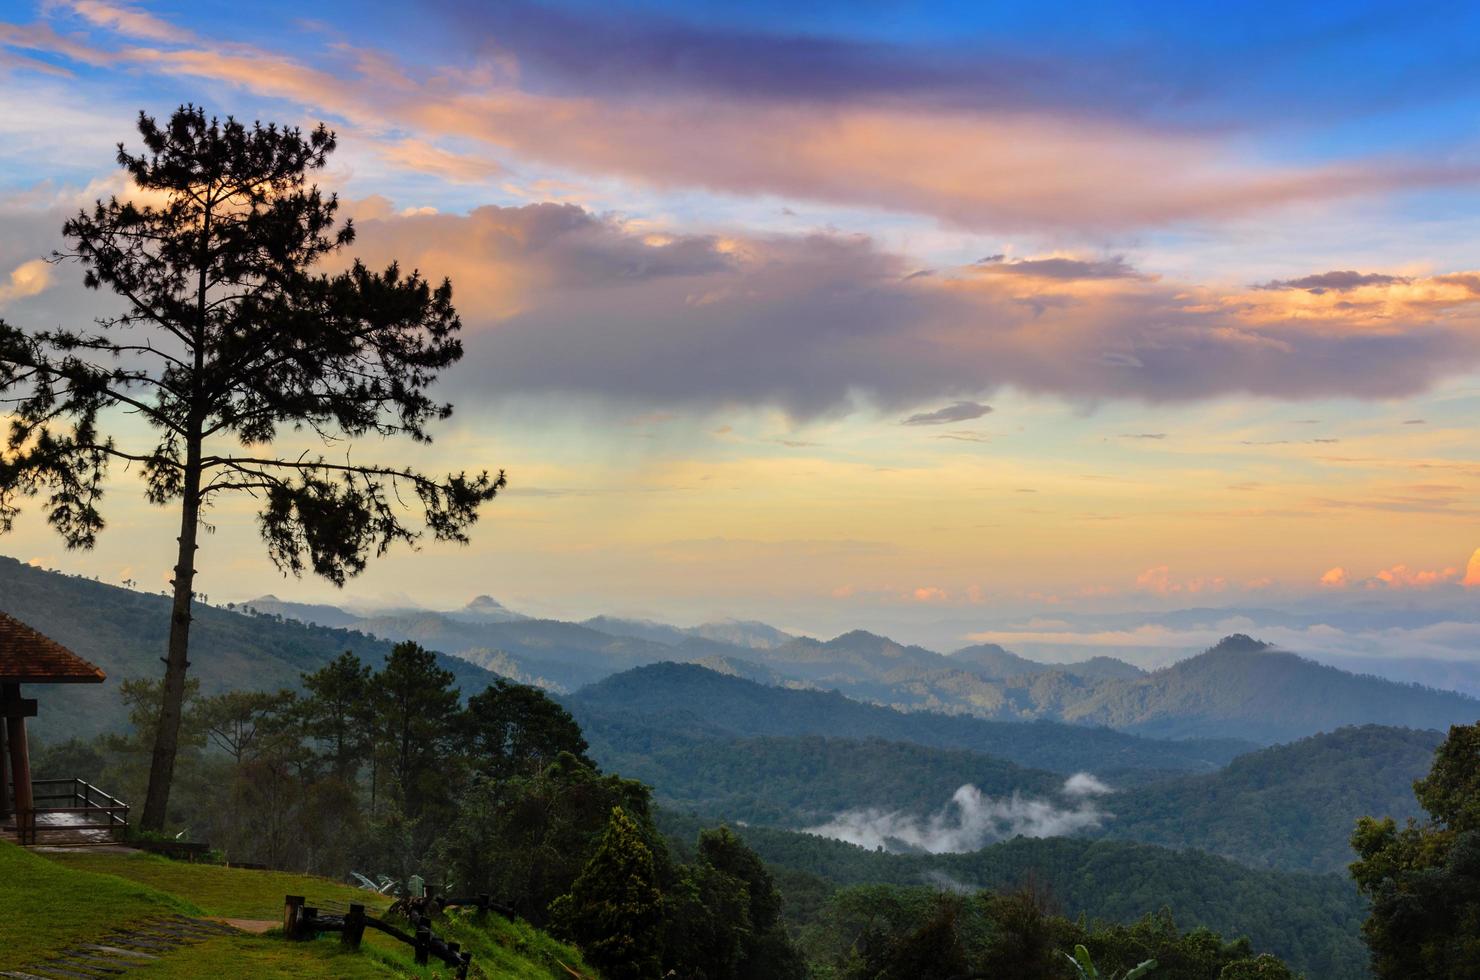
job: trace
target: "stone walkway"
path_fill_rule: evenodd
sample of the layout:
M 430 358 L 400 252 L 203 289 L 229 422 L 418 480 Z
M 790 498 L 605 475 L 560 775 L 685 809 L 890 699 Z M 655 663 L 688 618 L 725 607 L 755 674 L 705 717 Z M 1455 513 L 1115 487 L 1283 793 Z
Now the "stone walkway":
M 178 948 L 237 933 L 237 929 L 218 921 L 175 916 L 142 922 L 99 938 L 95 942 L 73 944 L 49 959 L 17 970 L 0 971 L 0 976 L 20 980 L 100 980 L 128 972 L 133 968 L 146 964 Z

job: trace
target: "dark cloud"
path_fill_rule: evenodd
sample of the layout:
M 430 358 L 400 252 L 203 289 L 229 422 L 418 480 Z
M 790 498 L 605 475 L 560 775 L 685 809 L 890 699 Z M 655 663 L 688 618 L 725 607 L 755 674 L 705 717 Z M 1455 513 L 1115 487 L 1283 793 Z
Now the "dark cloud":
M 1134 58 L 1101 53 L 1096 57 L 1030 53 L 1020 39 L 1014 44 L 911 45 L 796 32 L 698 23 L 651 10 L 603 9 L 562 10 L 549 5 L 509 0 L 494 4 L 447 0 L 434 5 L 447 15 L 457 43 L 514 57 L 524 80 L 551 91 L 634 97 L 679 93 L 737 100 L 803 102 L 826 104 L 908 101 L 950 108 L 1042 108 L 1056 106 L 1140 114 L 1139 95 L 1152 85 L 1165 90 L 1173 82 L 1141 78 Z
M 1166 433 L 1123 433 L 1120 438 L 1140 440 L 1164 440 L 1166 437 Z
M 1361 273 L 1351 270 L 1320 273 L 1290 280 L 1275 280 L 1253 287 L 1262 290 L 1302 290 L 1319 295 L 1329 292 L 1343 292 L 1365 286 L 1403 284 L 1411 282 L 1412 278 L 1379 273 Z
M 979 418 L 994 411 L 990 406 L 970 401 L 961 401 L 931 412 L 914 414 L 902 420 L 900 424 L 908 426 L 923 426 L 947 424 L 967 421 Z

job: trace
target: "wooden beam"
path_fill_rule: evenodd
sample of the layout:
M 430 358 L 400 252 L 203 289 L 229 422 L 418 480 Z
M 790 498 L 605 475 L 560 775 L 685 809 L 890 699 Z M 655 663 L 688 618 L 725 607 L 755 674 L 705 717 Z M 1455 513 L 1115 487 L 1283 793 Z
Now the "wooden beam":
M 5 726 L 0 723 L 0 823 L 9 818 L 11 812 L 10 801 L 8 756 L 6 745 Z
M 22 698 L 17 695 L 0 696 L 0 718 L 21 717 L 19 718 L 36 717 L 38 713 L 38 700 Z

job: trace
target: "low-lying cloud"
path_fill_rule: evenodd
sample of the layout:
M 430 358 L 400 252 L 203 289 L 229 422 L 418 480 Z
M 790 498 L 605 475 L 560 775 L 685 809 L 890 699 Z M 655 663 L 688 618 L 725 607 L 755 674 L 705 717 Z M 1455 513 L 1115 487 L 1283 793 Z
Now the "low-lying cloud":
M 946 806 L 932 815 L 923 817 L 898 811 L 863 808 L 845 811 L 824 824 L 805 828 L 806 833 L 841 840 L 867 848 L 903 852 L 954 853 L 973 852 L 989 844 L 1019 836 L 1036 838 L 1062 836 L 1099 826 L 1109 815 L 1096 806 L 1093 798 L 1111 792 L 1110 788 L 1090 773 L 1076 773 L 1065 782 L 1062 794 L 1075 802 L 1067 808 L 1044 798 L 1026 797 L 1017 791 L 1006 797 L 990 797 L 969 783 L 958 788 Z

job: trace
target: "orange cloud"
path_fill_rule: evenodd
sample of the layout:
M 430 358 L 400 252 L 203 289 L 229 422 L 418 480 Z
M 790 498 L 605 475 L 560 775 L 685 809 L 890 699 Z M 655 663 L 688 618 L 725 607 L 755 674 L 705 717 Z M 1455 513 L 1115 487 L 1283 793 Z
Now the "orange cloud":
M 53 283 L 53 267 L 44 260 L 37 259 L 23 263 L 11 271 L 7 282 L 0 284 L 0 305 L 14 300 L 36 295 L 44 291 Z
M 1471 556 L 1468 562 L 1465 575 L 1460 583 L 1466 587 L 1471 587 L 1480 586 L 1480 549 L 1477 549 Z
M 1419 570 L 1411 569 L 1405 564 L 1399 564 L 1378 572 L 1367 584 L 1369 588 L 1405 588 L 1422 589 L 1456 581 L 1461 577 L 1459 568 L 1450 567 L 1442 570 Z
M 1345 588 L 1349 583 L 1347 573 L 1342 567 L 1333 567 L 1325 572 L 1320 578 L 1319 583 L 1322 587 L 1331 588 Z
M 915 601 L 925 603 L 938 603 L 947 601 L 950 597 L 945 590 L 937 587 L 918 587 L 912 591 L 911 596 Z

